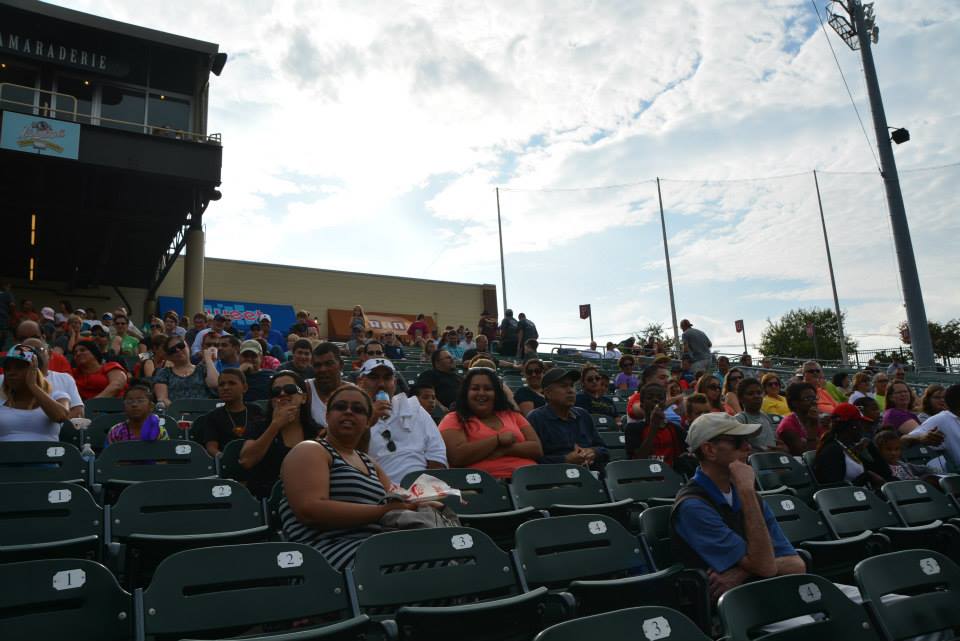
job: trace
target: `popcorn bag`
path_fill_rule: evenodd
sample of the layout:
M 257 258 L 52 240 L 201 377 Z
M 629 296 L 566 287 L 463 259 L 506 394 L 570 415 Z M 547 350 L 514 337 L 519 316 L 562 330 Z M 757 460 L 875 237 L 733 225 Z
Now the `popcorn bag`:
M 450 496 L 455 496 L 462 499 L 460 490 L 451 487 L 443 481 L 427 474 L 421 474 L 408 489 L 395 484 L 391 488 L 387 498 L 397 498 L 407 502 L 419 503 L 433 501 L 439 501 Z

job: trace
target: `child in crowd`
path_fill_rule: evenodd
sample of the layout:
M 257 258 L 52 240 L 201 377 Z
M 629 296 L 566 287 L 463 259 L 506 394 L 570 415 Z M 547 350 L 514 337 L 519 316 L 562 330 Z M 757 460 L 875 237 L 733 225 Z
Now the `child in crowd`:
M 147 441 L 168 440 L 168 435 L 158 416 L 153 413 L 154 405 L 153 395 L 145 385 L 134 383 L 129 387 L 124 395 L 124 412 L 126 420 L 113 426 L 107 434 L 107 445 L 122 441 Z
M 874 398 L 866 396 L 862 396 L 853 403 L 870 422 L 868 423 L 863 423 L 863 433 L 865 438 L 873 438 L 880 430 L 882 413 L 878 403 Z
M 882 459 L 890 467 L 890 476 L 895 480 L 932 480 L 936 485 L 936 478 L 933 471 L 926 466 L 909 463 L 901 459 L 902 449 L 900 436 L 894 429 L 881 429 L 874 438 L 874 443 L 879 451 Z
M 443 410 L 439 405 L 434 387 L 426 384 L 421 384 L 411 390 L 411 395 L 415 395 L 420 403 L 421 407 L 437 422 L 444 417 L 446 413 Z

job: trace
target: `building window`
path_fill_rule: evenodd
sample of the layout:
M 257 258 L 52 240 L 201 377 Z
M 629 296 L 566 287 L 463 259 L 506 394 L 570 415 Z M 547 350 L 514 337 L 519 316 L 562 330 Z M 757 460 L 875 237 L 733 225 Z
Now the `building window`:
M 36 88 L 38 75 L 36 70 L 0 59 L 0 108 L 15 111 L 34 113 L 37 105 L 38 92 L 34 89 L 28 89 L 24 87 Z
M 179 132 L 189 132 L 191 128 L 191 109 L 189 100 L 160 93 L 151 93 L 149 97 L 148 120 L 152 133 L 173 137 L 177 137 Z
M 144 90 L 118 87 L 104 84 L 101 91 L 100 124 L 107 127 L 123 129 L 131 131 L 144 132 L 146 98 Z

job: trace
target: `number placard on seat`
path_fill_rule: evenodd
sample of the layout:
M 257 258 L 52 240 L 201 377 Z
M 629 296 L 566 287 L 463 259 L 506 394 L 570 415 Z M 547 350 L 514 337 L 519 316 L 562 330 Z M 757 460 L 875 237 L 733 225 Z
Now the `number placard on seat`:
M 598 535 L 603 534 L 607 532 L 607 527 L 606 523 L 600 520 L 590 521 L 588 524 L 588 530 L 591 534 Z
M 289 551 L 282 552 L 277 555 L 277 565 L 281 568 L 288 568 L 299 567 L 303 565 L 303 554 L 297 550 Z
M 654 641 L 667 638 L 671 635 L 671 629 L 669 623 L 665 617 L 656 617 L 655 618 L 644 620 L 642 627 L 644 637 L 650 641 Z
M 71 570 L 64 570 L 57 572 L 53 575 L 52 582 L 52 587 L 58 591 L 81 588 L 86 582 L 86 573 L 81 569 L 73 569 Z
M 211 493 L 213 497 L 218 498 L 225 498 L 231 496 L 232 492 L 231 486 L 226 484 L 222 485 L 214 485 L 211 489 Z
M 480 484 L 482 481 L 482 477 L 478 474 L 474 473 L 470 473 L 465 476 L 466 483 L 473 485 Z
M 580 470 L 575 468 L 569 468 L 565 470 L 566 477 L 572 479 L 580 478 Z
M 463 533 L 465 534 L 458 534 L 451 537 L 451 544 L 453 549 L 460 550 L 472 548 L 474 544 L 473 537 L 469 534 Z
M 48 458 L 62 458 L 65 454 L 65 448 L 61 446 L 54 446 L 47 448 L 46 453 Z
M 925 485 L 926 484 L 920 483 L 914 486 L 917 493 L 920 494 L 925 494 L 927 493 L 927 489 Z
M 58 504 L 71 502 L 72 497 L 72 493 L 70 489 L 64 488 L 52 490 L 48 493 L 48 502 L 52 504 Z
M 863 502 L 867 500 L 866 497 L 865 493 L 861 491 L 857 491 L 853 493 L 853 495 L 854 499 L 858 501 Z
M 655 473 L 659 473 L 663 470 L 661 464 L 657 463 L 651 463 L 649 467 L 650 472 Z
M 188 444 L 180 444 L 175 447 L 175 453 L 179 455 L 183 455 L 191 453 L 192 447 Z
M 796 507 L 792 500 L 786 499 L 781 501 L 781 507 L 786 511 L 795 511 Z
M 811 603 L 819 601 L 822 597 L 822 593 L 818 585 L 814 583 L 808 583 L 798 586 L 799 597 L 806 603 Z
M 925 558 L 920 560 L 919 564 L 923 573 L 929 576 L 940 574 L 941 570 L 939 563 L 934 558 Z

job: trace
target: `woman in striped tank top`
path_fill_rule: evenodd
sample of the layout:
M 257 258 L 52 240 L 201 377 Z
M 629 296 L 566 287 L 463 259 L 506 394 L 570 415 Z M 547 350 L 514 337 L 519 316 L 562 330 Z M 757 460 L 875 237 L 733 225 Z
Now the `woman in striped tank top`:
M 356 448 L 367 431 L 373 403 L 366 393 L 350 383 L 334 390 L 327 402 L 327 433 L 324 439 L 301 442 L 292 449 L 283 462 L 281 473 L 284 489 L 280 510 L 283 533 L 288 540 L 309 545 L 319 550 L 335 569 L 341 570 L 350 564 L 358 547 L 368 537 L 381 531 L 379 521 L 389 511 L 401 509 L 416 510 L 417 505 L 393 501 L 385 505 L 380 504 L 392 482 L 369 457 Z

